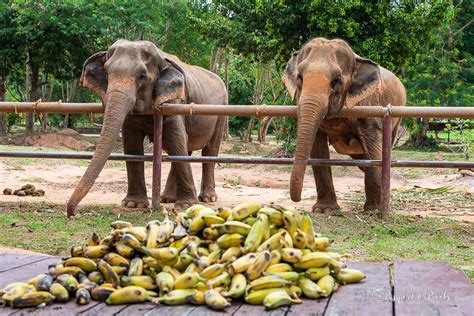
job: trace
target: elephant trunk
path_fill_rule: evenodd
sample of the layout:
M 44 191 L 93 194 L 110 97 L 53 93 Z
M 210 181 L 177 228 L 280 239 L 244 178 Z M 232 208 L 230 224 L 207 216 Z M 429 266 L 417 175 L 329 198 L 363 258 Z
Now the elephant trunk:
M 100 138 L 93 157 L 88 167 L 67 203 L 67 217 L 74 216 L 76 207 L 89 191 L 92 186 L 99 175 L 110 155 L 124 120 L 128 113 L 132 109 L 133 101 L 124 92 L 109 92 L 107 96 L 107 101 L 105 109 L 104 119 Z
M 315 139 L 316 134 L 322 121 L 327 113 L 328 109 L 328 95 L 327 91 L 316 91 L 303 88 L 299 101 L 296 145 L 294 157 L 294 164 L 292 170 L 290 182 L 290 194 L 292 201 L 297 202 L 301 200 L 301 195 L 306 166 L 309 158 L 311 149 Z

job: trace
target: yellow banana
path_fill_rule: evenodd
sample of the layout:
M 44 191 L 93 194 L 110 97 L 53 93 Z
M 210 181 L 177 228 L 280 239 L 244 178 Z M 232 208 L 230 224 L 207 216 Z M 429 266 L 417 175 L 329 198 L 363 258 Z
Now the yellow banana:
M 247 282 L 246 277 L 242 274 L 235 274 L 232 278 L 232 279 L 229 290 L 225 294 L 226 297 L 239 298 L 244 294 L 247 286 Z
M 106 301 L 111 294 L 116 291 L 116 289 L 111 287 L 105 287 L 99 286 L 101 287 L 97 287 L 92 290 L 91 295 L 92 299 L 96 301 L 102 302 Z
M 144 264 L 142 259 L 137 257 L 131 260 L 130 265 L 128 271 L 128 276 L 138 276 L 143 274 L 143 266 Z
M 99 271 L 94 271 L 88 274 L 88 278 L 90 281 L 100 285 L 100 284 L 104 283 L 104 279 L 102 275 Z
M 92 232 L 94 233 L 88 238 L 86 242 L 87 246 L 96 246 L 100 244 L 100 238 L 97 234 L 96 232 Z
M 79 284 L 77 280 L 74 276 L 67 274 L 62 274 L 57 277 L 56 277 L 55 281 L 59 283 L 64 287 L 70 292 L 75 292 Z
M 205 301 L 208 306 L 212 309 L 216 310 L 220 310 L 224 309 L 229 306 L 230 306 L 230 304 L 218 291 L 214 290 L 208 290 L 204 293 L 205 297 Z
M 304 233 L 301 229 L 297 229 L 295 234 L 291 237 L 293 237 L 293 241 L 294 247 L 301 249 L 305 249 L 308 245 L 308 243 L 306 233 Z
M 253 252 L 257 250 L 261 243 L 264 235 L 265 223 L 265 218 L 267 218 L 268 217 L 264 214 L 259 214 L 258 217 L 257 221 L 253 225 L 250 231 L 245 240 L 244 247 L 247 252 Z
M 317 250 L 314 245 L 315 241 L 315 233 L 312 219 L 308 213 L 306 213 L 302 216 L 300 228 L 306 235 L 308 246 L 311 250 L 315 251 Z
M 162 303 L 166 305 L 170 305 L 173 306 L 186 304 L 191 303 L 194 299 L 194 295 L 199 291 L 195 289 L 175 289 L 158 298 L 151 300 L 155 303 Z
M 167 242 L 171 237 L 175 228 L 175 222 L 167 218 L 160 224 L 157 239 L 158 244 L 161 244 Z
M 311 268 L 307 270 L 306 271 L 306 276 L 313 281 L 317 281 L 318 280 L 322 277 L 330 274 L 330 270 L 329 266 L 324 266 L 326 267 L 315 268 Z
M 296 263 L 300 261 L 303 257 L 302 251 L 300 249 L 292 248 L 282 248 L 280 252 L 281 253 L 281 257 L 283 261 L 291 263 Z
M 175 248 L 170 247 L 158 248 L 151 248 L 143 247 L 139 250 L 148 256 L 150 256 L 160 261 L 169 261 L 177 258 L 177 257 L 179 253 L 177 249 Z
M 218 238 L 217 241 L 218 246 L 222 249 L 227 249 L 231 247 L 233 247 L 240 246 L 243 241 L 244 243 L 245 237 L 242 235 L 238 234 L 234 233 L 236 234 L 225 234 Z
M 220 236 L 219 230 L 217 228 L 207 227 L 205 228 L 204 228 L 202 233 L 204 238 L 208 240 L 217 240 Z
M 272 250 L 271 253 L 271 257 L 270 261 L 269 266 L 274 265 L 280 263 L 281 259 L 281 253 L 277 250 Z
M 252 226 L 256 222 L 257 218 L 254 216 L 248 216 L 250 217 L 246 217 L 242 222 L 247 225 Z
M 315 238 L 314 239 L 314 249 L 320 251 L 326 251 L 333 241 L 326 237 L 317 237 Z
M 100 239 L 99 245 L 103 245 L 111 247 L 116 240 L 116 235 L 112 234 L 109 235 L 105 237 L 101 240 Z
M 237 246 L 235 247 L 231 247 L 229 248 L 222 254 L 221 259 L 222 262 L 230 262 L 228 261 L 234 260 L 234 257 L 237 258 L 241 256 L 245 250 L 243 247 L 239 247 Z
M 28 293 L 36 292 L 36 290 L 35 286 L 22 282 L 17 282 L 15 283 L 9 284 L 6 288 L 5 286 L 4 292 L 2 296 L 2 301 L 7 304 L 6 305 L 10 304 L 13 300 L 22 296 Z
M 264 300 L 266 296 L 274 292 L 282 291 L 286 291 L 289 295 L 293 295 L 287 292 L 289 292 L 293 291 L 288 287 L 276 287 L 274 288 L 269 288 L 258 290 L 252 291 L 248 294 L 245 296 L 245 300 L 248 304 L 257 305 L 262 305 Z M 298 296 L 293 296 L 296 297 Z
M 37 281 L 36 286 L 35 286 L 38 291 L 49 291 L 51 286 L 53 282 L 53 277 L 50 275 L 46 275 Z
M 131 247 L 136 250 L 140 250 L 142 248 L 142 244 L 134 235 L 130 234 L 125 234 L 121 236 L 122 240 Z
M 140 276 L 122 276 L 121 279 L 121 284 L 124 286 L 138 286 L 143 288 L 147 290 L 153 290 L 157 288 L 157 283 L 156 285 L 155 279 L 150 276 L 146 275 L 142 275 Z
M 331 261 L 331 257 L 327 254 L 323 252 L 313 252 L 303 256 L 299 262 L 295 263 L 295 267 L 299 268 L 300 269 L 305 269 L 323 267 L 330 263 Z
M 109 246 L 103 245 L 98 245 L 96 246 L 89 246 L 85 247 L 84 251 L 84 255 L 89 258 L 93 259 L 97 259 L 101 258 L 111 251 L 111 249 Z
M 280 231 L 273 235 L 268 239 L 261 244 L 258 248 L 257 251 L 261 251 L 268 250 L 270 251 L 281 248 L 284 237 L 286 233 L 286 231 Z
M 174 289 L 174 285 L 175 281 L 171 273 L 165 272 L 161 271 L 163 272 L 158 273 L 155 278 L 156 283 L 160 291 L 160 293 L 164 293 L 165 294 Z
M 117 266 L 124 267 L 128 269 L 130 265 L 130 261 L 127 259 L 118 254 L 114 253 L 108 253 L 103 257 L 103 261 L 104 260 L 112 266 Z
M 166 272 L 171 274 L 172 275 L 174 280 L 175 280 L 182 274 L 179 271 L 174 268 L 170 266 L 163 266 L 162 271 L 162 272 Z
M 50 288 L 49 292 L 55 297 L 55 301 L 59 303 L 64 303 L 68 302 L 69 298 L 69 293 L 65 287 L 58 283 L 53 283 Z
M 147 231 L 146 227 L 140 226 L 134 226 L 132 227 L 127 227 L 120 229 L 114 231 L 114 233 L 119 235 L 126 234 L 130 234 L 132 235 L 141 242 L 145 242 L 147 238 Z
M 147 223 L 147 230 L 148 232 L 146 240 L 146 247 L 151 248 L 156 248 L 158 243 L 157 241 L 159 232 L 160 230 L 160 225 L 159 221 L 154 220 Z
M 90 272 L 95 271 L 97 270 L 97 266 L 96 262 L 90 259 L 81 257 L 72 257 L 74 258 L 70 258 L 65 261 L 64 266 L 68 267 L 69 266 L 74 266 L 78 267 L 84 271 L 89 273 Z
M 186 218 L 191 219 L 197 216 L 201 210 L 208 208 L 207 206 L 199 204 L 195 204 L 184 211 Z
M 86 272 L 81 269 L 81 268 L 74 266 L 70 266 L 66 267 L 63 267 L 55 269 L 51 274 L 54 277 L 56 277 L 61 274 L 68 274 L 76 276 L 81 273 L 83 274 Z
M 261 203 L 257 202 L 246 202 L 239 204 L 232 208 L 232 213 L 231 215 L 233 220 L 240 221 L 251 215 L 255 214 L 262 207 Z
M 184 273 L 175 279 L 174 288 L 177 289 L 190 289 L 194 287 L 198 282 L 202 282 L 206 280 L 205 279 L 200 277 L 198 273 L 194 272 L 187 272 L 189 273 Z
M 207 214 L 203 216 L 203 219 L 206 225 L 209 226 L 217 224 L 223 224 L 225 221 L 225 219 L 216 214 Z
M 119 285 L 120 284 L 120 280 L 117 274 L 114 270 L 106 261 L 102 260 L 100 260 L 98 264 L 98 269 L 102 274 L 103 275 L 106 282 L 109 283 L 113 284 L 115 287 Z
M 251 226 L 242 222 L 238 221 L 227 221 L 227 222 L 220 224 L 215 224 L 210 227 L 215 228 L 221 229 L 224 233 L 232 234 L 233 233 L 237 233 L 246 236 L 248 235 L 251 229 Z
M 212 209 L 208 208 L 203 208 L 205 209 L 200 210 L 197 216 L 194 217 L 190 223 L 189 228 L 190 233 L 194 233 L 195 234 L 201 231 L 206 225 L 204 221 L 203 216 L 208 215 L 215 215 L 216 213 Z
M 268 272 L 264 272 L 263 275 L 274 275 L 279 276 L 288 281 L 293 281 L 291 282 L 297 281 L 300 276 L 299 273 L 292 271 L 288 272 L 271 272 L 273 273 Z
M 282 214 L 283 220 L 283 222 L 286 229 L 289 232 L 290 236 L 293 236 L 298 228 L 297 220 L 294 213 L 290 211 L 283 211 L 283 216 Z
M 232 213 L 232 209 L 227 207 L 219 207 L 217 210 L 218 215 L 226 220 L 227 220 Z
M 134 226 L 132 224 L 132 223 L 126 221 L 122 221 L 118 220 L 111 223 L 111 226 L 114 230 L 121 229 Z
M 232 275 L 236 274 L 241 273 L 247 270 L 248 268 L 252 263 L 253 262 L 256 255 L 255 253 L 249 253 L 232 262 L 229 266 L 229 273 Z
M 37 292 L 33 292 L 27 293 L 19 297 L 17 297 L 11 301 L 11 306 L 14 308 L 35 307 L 41 304 L 49 304 L 53 302 L 55 298 L 51 293 L 44 291 L 35 291 Z
M 249 280 L 253 280 L 258 278 L 262 273 L 269 265 L 271 257 L 271 255 L 269 251 L 265 251 L 258 254 L 252 263 L 249 267 L 246 272 L 246 275 Z
M 365 275 L 362 271 L 355 269 L 344 268 L 339 271 L 339 272 L 335 274 L 335 277 L 340 283 L 345 284 L 355 283 L 359 282 L 364 279 L 365 279 Z
M 125 241 L 121 240 L 117 242 L 116 241 L 115 246 L 116 252 L 120 255 L 126 258 L 132 258 L 135 252 L 133 248 L 126 243 Z
M 317 284 L 322 290 L 323 291 L 322 296 L 324 297 L 328 297 L 333 291 L 335 287 L 335 280 L 331 275 L 327 275 L 318 280 Z
M 264 298 L 263 303 L 266 309 L 273 309 L 277 308 L 281 306 L 288 305 L 295 303 L 301 303 L 303 302 L 299 299 L 295 299 L 291 298 L 287 292 L 283 290 L 281 291 L 276 291 L 269 294 Z
M 309 279 L 305 277 L 301 277 L 298 281 L 298 285 L 301 289 L 306 297 L 311 298 L 309 299 L 314 299 L 318 298 L 324 294 L 324 291 L 315 283 Z
M 225 264 L 221 264 L 217 263 L 207 267 L 204 269 L 199 273 L 201 277 L 207 279 L 211 279 L 216 277 L 222 273 L 225 269 L 227 265 Z
M 346 267 L 345 263 L 337 260 L 333 258 L 332 257 L 329 264 L 330 270 L 331 270 L 335 273 L 337 273 Z
M 282 213 L 279 211 L 273 208 L 269 207 L 262 207 L 258 212 L 259 214 L 262 213 L 268 216 L 269 220 L 269 224 L 270 223 L 276 226 L 282 226 L 283 224 Z
M 278 264 L 270 265 L 265 271 L 265 272 L 272 273 L 289 272 L 293 271 L 292 266 L 287 263 L 276 263 Z
M 292 282 L 286 280 L 279 276 L 273 275 L 266 275 L 268 276 L 264 276 L 252 281 L 248 286 L 249 291 L 250 290 L 259 290 L 268 288 L 281 287 L 288 285 L 291 285 Z
M 229 273 L 227 272 L 222 272 L 221 274 L 214 278 L 210 279 L 206 282 L 206 285 L 210 288 L 227 287 L 231 282 L 231 277 Z
M 81 246 L 73 246 L 70 251 L 71 255 L 71 257 L 83 257 L 84 255 L 84 248 Z
M 283 245 L 284 248 L 294 248 L 293 241 L 292 237 L 289 232 L 284 229 L 283 230 L 281 230 L 285 232 L 284 236 Z
M 114 291 L 113 291 L 106 300 L 106 304 L 111 305 L 123 304 L 138 303 L 144 302 L 150 300 L 153 296 L 153 292 L 150 292 L 138 286 L 127 286 Z
M 85 305 L 90 303 L 91 299 L 91 293 L 85 288 L 79 288 L 76 292 L 75 297 L 76 295 L 76 300 L 77 304 L 81 305 Z
M 43 277 L 47 275 L 43 273 L 44 274 L 39 274 L 32 278 L 27 281 L 26 283 L 32 285 L 36 287 L 37 284 L 39 280 L 43 278 Z

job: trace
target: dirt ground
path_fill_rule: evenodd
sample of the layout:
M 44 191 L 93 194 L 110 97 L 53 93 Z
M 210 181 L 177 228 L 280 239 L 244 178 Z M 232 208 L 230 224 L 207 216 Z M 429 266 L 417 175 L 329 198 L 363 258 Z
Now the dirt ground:
M 45 197 L 23 197 L 0 195 L 0 201 L 44 201 L 65 204 L 86 168 L 88 163 L 84 161 L 66 160 L 12 159 L 0 159 L 0 192 L 7 187 L 16 189 L 27 183 L 33 184 L 38 188 L 46 190 Z M 216 190 L 219 198 L 215 206 L 232 205 L 247 200 L 257 200 L 267 203 L 295 204 L 290 200 L 288 188 L 290 173 L 290 167 L 227 164 L 216 166 Z M 396 211 L 424 216 L 428 215 L 448 217 L 474 223 L 474 177 L 461 177 L 455 169 L 441 174 L 434 170 L 429 170 L 414 178 L 403 176 L 399 170 L 394 170 L 391 185 L 394 193 L 413 189 L 416 186 L 429 189 L 445 186 L 451 186 L 466 195 L 466 203 L 461 207 L 451 209 L 431 207 L 411 209 L 401 209 Z M 81 204 L 119 204 L 127 190 L 125 162 L 108 162 L 92 189 Z M 335 188 L 343 211 L 349 211 L 354 205 L 354 199 L 359 203 L 357 207 L 362 208 L 364 187 L 363 172 L 356 168 L 335 167 L 333 171 Z M 301 202 L 296 203 L 297 208 L 310 210 L 315 201 L 316 195 L 314 179 L 308 167 Z M 151 196 L 151 180 L 152 174 L 151 163 L 147 163 L 145 172 L 149 198 Z M 200 188 L 201 164 L 192 164 L 196 187 Z M 223 146 L 222 154 L 235 154 L 235 143 L 228 143 Z M 162 187 L 164 187 L 170 164 L 164 163 L 162 175 Z M 45 150 L 40 147 L 30 146 L 24 150 Z M 43 147 L 46 142 L 38 142 Z

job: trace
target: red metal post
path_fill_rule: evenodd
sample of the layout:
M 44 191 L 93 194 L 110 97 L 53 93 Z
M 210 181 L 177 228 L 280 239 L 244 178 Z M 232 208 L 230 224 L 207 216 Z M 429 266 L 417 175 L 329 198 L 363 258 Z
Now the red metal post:
M 161 182 L 161 174 L 162 152 L 162 140 L 163 120 L 163 116 L 159 112 L 155 112 L 153 116 L 154 118 L 154 125 L 153 148 L 153 164 L 152 187 L 152 207 L 156 208 L 160 206 Z
M 390 208 L 390 188 L 391 166 L 392 137 L 392 118 L 389 111 L 383 118 L 383 129 L 382 152 L 382 167 L 381 200 L 381 217 L 383 221 L 388 220 Z

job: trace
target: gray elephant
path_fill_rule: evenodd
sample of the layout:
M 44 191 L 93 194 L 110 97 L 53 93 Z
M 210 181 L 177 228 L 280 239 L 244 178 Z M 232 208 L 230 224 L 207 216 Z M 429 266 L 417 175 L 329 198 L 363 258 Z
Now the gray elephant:
M 336 39 L 315 38 L 305 44 L 300 50 L 293 54 L 286 67 L 283 79 L 284 84 L 298 105 L 296 149 L 290 183 L 290 193 L 292 201 L 300 201 L 305 170 L 309 157 L 326 159 L 330 157 L 328 144 L 332 144 L 337 153 L 350 155 L 354 159 L 381 159 L 382 137 L 382 118 L 335 118 L 343 107 L 351 108 L 360 105 L 385 105 L 404 106 L 406 102 L 406 94 L 404 86 L 394 74 L 373 62 L 356 55 L 345 41 Z M 312 167 L 317 190 L 317 202 L 313 207 L 313 211 L 324 211 L 338 208 L 330 167 Z M 365 210 L 380 209 L 381 201 L 381 171 L 379 167 L 361 168 L 365 173 L 365 189 L 366 195 Z M 393 119 L 392 140 L 396 134 L 400 119 Z
M 117 40 L 108 50 L 94 54 L 85 61 L 80 82 L 82 86 L 92 89 L 101 99 L 105 109 L 102 131 L 94 156 L 67 204 L 68 215 L 72 215 L 78 204 L 89 191 L 105 164 L 122 127 L 123 148 L 126 154 L 144 154 L 143 142 L 146 135 L 153 141 L 153 117 L 149 115 L 132 115 L 151 109 L 153 105 L 159 105 L 163 103 L 227 104 L 227 93 L 224 83 L 217 75 L 202 68 L 184 63 L 175 56 L 161 51 L 150 41 L 137 41 Z M 170 155 L 190 155 L 194 151 L 202 149 L 202 156 L 218 156 L 225 120 L 224 116 L 164 116 L 163 123 L 163 149 Z M 161 203 L 174 203 L 183 206 L 198 202 L 190 163 L 172 163 L 165 189 L 161 196 Z M 145 183 L 143 162 L 126 162 L 128 182 L 128 193 L 122 202 L 123 206 L 140 208 L 149 206 Z M 214 164 L 203 164 L 201 188 L 199 200 L 209 202 L 217 200 L 214 178 Z

